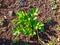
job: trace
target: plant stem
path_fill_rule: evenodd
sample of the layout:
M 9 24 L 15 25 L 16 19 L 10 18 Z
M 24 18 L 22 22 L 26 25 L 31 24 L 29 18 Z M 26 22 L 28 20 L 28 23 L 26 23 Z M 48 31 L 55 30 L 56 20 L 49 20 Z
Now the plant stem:
M 39 35 L 38 34 L 38 30 L 36 30 L 37 32 L 36 31 L 37 37 L 37 45 L 38 45 L 38 41 Z

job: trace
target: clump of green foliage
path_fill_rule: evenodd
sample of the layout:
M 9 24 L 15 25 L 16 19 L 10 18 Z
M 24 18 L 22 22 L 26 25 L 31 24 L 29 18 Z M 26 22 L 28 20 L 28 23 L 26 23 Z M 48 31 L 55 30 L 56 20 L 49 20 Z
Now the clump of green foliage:
M 20 11 L 16 12 L 16 16 L 18 17 L 18 20 L 13 19 L 12 22 L 12 23 L 17 25 L 17 27 L 14 27 L 13 30 L 13 35 L 17 35 L 21 33 L 22 34 L 26 36 L 31 36 L 36 35 L 36 31 L 38 31 L 38 29 L 42 31 L 43 33 L 44 29 L 44 24 L 40 21 L 37 20 L 37 17 L 38 13 L 37 15 L 38 9 L 39 8 L 33 8 L 27 13 L 22 12 L 24 11 Z

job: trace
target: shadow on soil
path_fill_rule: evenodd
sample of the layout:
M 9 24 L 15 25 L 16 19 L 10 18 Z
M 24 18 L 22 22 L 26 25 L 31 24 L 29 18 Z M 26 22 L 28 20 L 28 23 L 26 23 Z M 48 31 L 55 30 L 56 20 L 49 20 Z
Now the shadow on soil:
M 57 37 L 57 32 L 55 30 L 51 29 L 52 27 L 55 26 L 56 24 L 59 24 L 57 22 L 54 21 L 51 21 L 50 23 L 45 23 L 45 31 L 44 32 L 39 32 L 39 35 L 43 40 L 45 43 L 48 43 L 48 41 L 50 41 L 51 39 L 49 38 L 53 36 L 55 37 Z M 48 34 L 50 37 L 48 37 Z M 51 27 L 51 28 L 50 28 Z
M 0 38 L 0 45 L 27 45 L 30 44 L 28 45 L 37 45 L 37 43 L 33 42 L 35 43 L 31 43 L 27 42 L 25 43 L 26 42 L 23 41 L 17 41 L 16 43 L 12 43 L 12 40 L 4 39 Z M 29 43 L 27 44 L 26 43 Z M 40 45 L 40 44 L 39 43 L 39 45 Z

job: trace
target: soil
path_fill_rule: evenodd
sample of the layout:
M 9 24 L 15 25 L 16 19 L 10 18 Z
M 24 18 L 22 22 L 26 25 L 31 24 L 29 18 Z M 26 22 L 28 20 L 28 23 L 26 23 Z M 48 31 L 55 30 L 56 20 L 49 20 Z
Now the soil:
M 60 11 L 59 10 L 60 10 L 60 0 L 55 0 L 55 2 L 54 3 L 56 3 L 58 6 L 57 9 L 54 10 L 52 8 L 53 3 L 48 0 L 0 0 L 0 4 L 2 4 L 2 6 L 0 6 L 0 20 L 5 20 L 3 21 L 3 25 L 0 25 L 0 45 L 6 44 L 5 45 L 24 45 L 25 42 L 28 42 L 29 45 L 47 45 L 47 43 L 49 43 L 49 42 L 54 42 L 56 45 L 60 45 L 60 41 L 57 41 L 57 38 L 59 38 L 60 39 L 60 30 L 56 29 L 57 27 L 60 27 Z M 37 42 L 37 37 L 35 36 L 29 38 L 29 37 L 26 37 L 20 34 L 20 35 L 17 36 L 12 35 L 12 29 L 14 25 L 11 22 L 12 19 L 15 19 L 17 18 L 15 14 L 17 11 L 19 11 L 19 10 L 23 10 L 26 14 L 29 10 L 34 7 L 38 7 L 39 8 L 39 11 L 38 11 L 38 18 L 40 21 L 44 22 L 45 25 L 45 31 L 44 32 L 39 32 L 39 35 L 42 38 L 42 40 Z M 51 17 L 53 20 L 51 23 L 45 23 L 45 21 L 48 17 Z M 14 43 L 12 43 L 12 40 L 15 39 L 17 37 L 19 38 L 19 41 L 14 44 Z M 24 4 L 23 5 L 20 5 L 20 4 L 18 5 L 18 3 L 20 3 L 22 1 Z M 11 11 L 11 13 L 8 12 Z M 12 14 L 11 14 L 12 13 Z

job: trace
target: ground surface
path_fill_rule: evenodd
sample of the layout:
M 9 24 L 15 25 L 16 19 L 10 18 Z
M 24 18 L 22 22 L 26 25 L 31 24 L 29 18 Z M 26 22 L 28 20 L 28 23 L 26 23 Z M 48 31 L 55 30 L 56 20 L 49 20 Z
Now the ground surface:
M 51 2 L 48 0 L 0 0 L 0 2 L 2 5 L 0 8 L 0 20 L 4 20 L 4 24 L 1 26 L 0 24 L 0 45 L 3 45 L 3 43 L 6 45 L 24 45 L 24 41 L 30 42 L 29 43 L 29 45 L 47 45 L 47 43 L 52 42 L 53 42 L 57 45 L 60 45 L 60 40 L 59 42 L 60 36 L 60 29 L 57 29 L 57 27 L 60 27 L 60 0 L 56 0 L 53 4 L 53 2 Z M 30 39 L 25 37 L 22 35 L 17 36 L 17 38 L 18 36 L 20 40 L 21 38 L 20 42 L 18 42 L 15 44 L 12 43 L 12 41 L 16 36 L 14 36 L 12 35 L 12 31 L 13 23 L 12 25 L 11 20 L 16 18 L 15 13 L 20 10 L 24 10 L 22 11 L 27 12 L 32 8 L 34 7 L 38 7 L 39 8 L 38 15 L 38 19 L 41 21 L 46 22 L 44 20 L 49 17 L 51 17 L 53 20 L 51 24 L 45 24 L 45 28 L 46 28 L 44 33 L 40 32 L 39 34 L 42 39 L 43 40 L 38 42 L 40 44 L 37 44 L 37 43 L 36 37 Z M 57 4 L 57 6 L 58 4 L 57 9 L 54 10 L 53 11 L 52 6 L 54 3 Z M 22 6 L 18 4 L 19 2 L 23 1 L 24 3 L 24 5 Z M 12 14 L 8 12 L 10 11 L 14 12 Z

